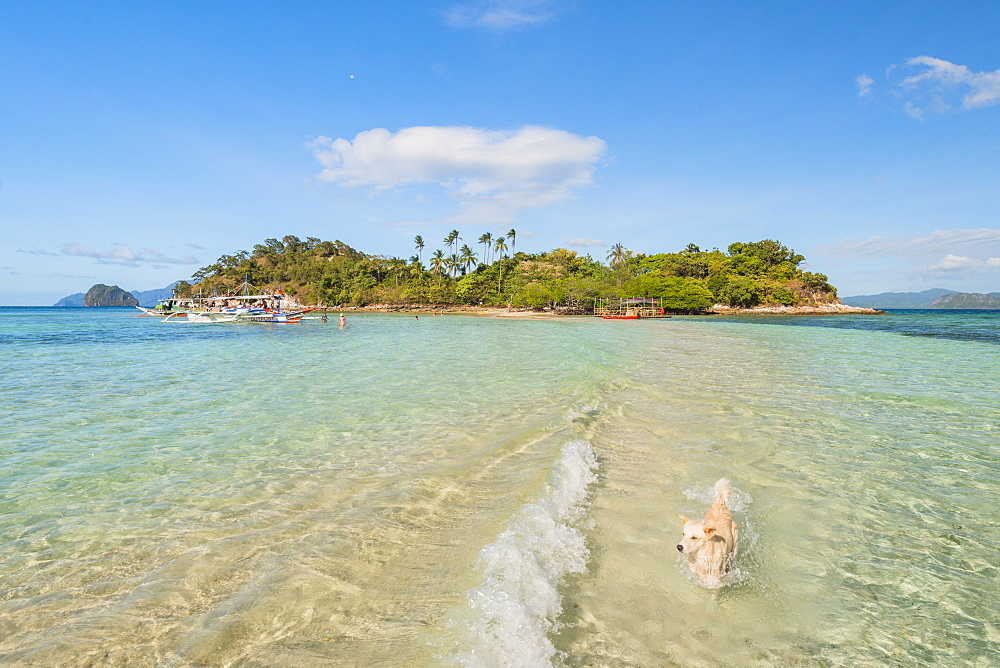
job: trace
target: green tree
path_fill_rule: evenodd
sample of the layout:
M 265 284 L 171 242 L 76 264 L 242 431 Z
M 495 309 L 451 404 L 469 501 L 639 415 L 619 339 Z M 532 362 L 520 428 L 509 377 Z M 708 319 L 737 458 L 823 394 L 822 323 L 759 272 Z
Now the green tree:
M 432 253 L 430 264 L 432 274 L 438 277 L 438 282 L 440 285 L 440 278 L 447 265 L 445 259 L 443 251 L 441 249 L 437 249 Z
M 512 298 L 512 305 L 519 307 L 524 307 L 538 309 L 555 306 L 559 301 L 559 295 L 555 287 L 539 283 L 531 283 L 515 293 Z
M 453 254 L 445 258 L 445 266 L 449 275 L 453 278 L 456 277 L 461 264 L 457 255 Z
M 492 235 L 489 231 L 480 236 L 477 243 L 483 244 L 484 248 L 483 263 L 485 264 L 489 264 L 489 252 L 491 248 L 492 244 Z
M 502 294 L 502 282 L 503 266 L 504 252 L 507 247 L 504 237 L 498 237 L 494 243 L 494 248 L 498 256 L 497 262 L 499 266 L 498 279 L 498 295 Z
M 731 267 L 735 273 L 747 276 L 757 276 L 778 274 L 786 279 L 791 278 L 799 264 L 804 260 L 804 256 L 799 255 L 779 242 L 772 240 L 761 240 L 763 241 L 744 243 L 740 241 L 729 245 L 728 250 L 731 260 Z
M 620 243 L 616 243 L 609 251 L 607 257 L 608 262 L 616 278 L 616 283 L 620 286 L 624 280 L 628 277 L 631 272 L 631 264 L 634 256 L 632 252 L 628 250 Z
M 415 247 L 418 251 L 418 261 L 422 266 L 422 251 L 425 246 L 422 236 L 418 235 L 414 237 Z
M 799 301 L 799 297 L 795 292 L 784 286 L 778 285 L 772 288 L 767 296 L 768 299 L 782 305 L 789 306 L 796 305 Z
M 621 243 L 617 243 L 612 246 L 607 255 L 607 259 L 610 267 L 615 268 L 625 261 L 627 250 Z
M 463 245 L 460 250 L 459 260 L 463 268 L 463 274 L 468 273 L 470 267 L 475 267 L 477 263 L 477 256 L 468 245 Z
M 458 241 L 460 240 L 459 233 L 457 230 L 453 230 L 444 238 L 444 243 L 448 245 L 450 250 L 450 254 L 453 261 L 448 267 L 457 268 L 458 265 L 457 260 L 457 254 L 456 250 Z
M 711 308 L 715 302 L 713 295 L 701 281 L 676 277 L 668 277 L 668 282 L 660 296 L 663 301 L 663 306 L 667 311 L 694 313 L 701 312 Z
M 719 296 L 724 303 L 732 307 L 743 308 L 751 308 L 760 304 L 766 292 L 764 286 L 756 279 L 744 276 L 732 276 L 721 290 Z

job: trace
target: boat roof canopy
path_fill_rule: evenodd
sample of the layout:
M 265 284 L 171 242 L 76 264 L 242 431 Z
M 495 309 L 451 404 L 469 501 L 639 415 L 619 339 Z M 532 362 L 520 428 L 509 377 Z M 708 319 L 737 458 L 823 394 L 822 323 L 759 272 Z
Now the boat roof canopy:
M 198 301 L 221 300 L 258 300 L 265 299 L 280 298 L 282 295 L 275 295 L 264 294 L 260 295 L 221 295 L 204 297 L 176 297 L 160 300 L 164 302 L 171 301 Z

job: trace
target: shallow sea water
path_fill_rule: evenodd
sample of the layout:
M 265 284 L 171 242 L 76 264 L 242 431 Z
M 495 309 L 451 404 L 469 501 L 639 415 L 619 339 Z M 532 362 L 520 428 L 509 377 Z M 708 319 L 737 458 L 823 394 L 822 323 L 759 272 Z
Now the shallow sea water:
M 200 325 L 131 317 L 127 310 L 1 308 L 0 330 L 0 665 L 485 666 L 841 666 L 994 665 L 999 661 L 1000 499 L 1000 315 L 903 313 L 865 318 L 683 318 L 638 322 L 350 315 L 346 330 L 314 320 L 297 325 Z M 726 587 L 708 591 L 689 576 L 674 547 L 680 533 L 675 513 L 701 515 L 720 476 L 731 478 L 742 550 Z

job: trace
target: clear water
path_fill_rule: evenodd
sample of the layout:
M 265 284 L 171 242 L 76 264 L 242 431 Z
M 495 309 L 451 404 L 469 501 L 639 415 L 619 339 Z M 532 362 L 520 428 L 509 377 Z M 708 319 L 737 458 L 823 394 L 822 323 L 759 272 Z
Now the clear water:
M 351 315 L 346 330 L 315 320 L 296 325 L 162 323 L 117 309 L 0 308 L 0 665 L 221 665 L 724 666 L 995 665 L 1000 659 L 1000 390 L 1000 316 L 996 313 L 906 312 L 867 317 L 678 318 L 641 322 Z M 707 506 L 715 479 L 730 476 L 742 543 L 736 571 L 722 590 L 706 590 L 690 577 L 677 556 L 678 512 L 695 517 Z

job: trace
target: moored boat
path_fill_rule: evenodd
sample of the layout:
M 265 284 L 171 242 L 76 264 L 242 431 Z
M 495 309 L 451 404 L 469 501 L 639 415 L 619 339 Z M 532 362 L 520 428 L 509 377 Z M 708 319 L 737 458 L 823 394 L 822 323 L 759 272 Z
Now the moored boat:
M 143 313 L 135 317 L 161 317 L 163 322 L 172 321 L 184 321 L 202 323 L 222 323 L 239 322 L 262 323 L 299 323 L 302 315 L 314 309 L 306 308 L 290 310 L 283 308 L 282 301 L 287 301 L 283 292 L 250 294 L 250 284 L 246 282 L 236 290 L 242 290 L 242 294 L 214 295 L 210 297 L 174 297 L 161 301 L 155 308 L 138 307 Z
M 142 313 L 133 315 L 133 317 L 157 317 L 162 318 L 169 315 L 182 315 L 192 308 L 195 300 L 175 297 L 161 300 L 153 307 L 136 306 Z

